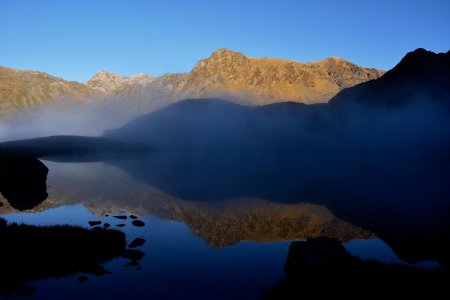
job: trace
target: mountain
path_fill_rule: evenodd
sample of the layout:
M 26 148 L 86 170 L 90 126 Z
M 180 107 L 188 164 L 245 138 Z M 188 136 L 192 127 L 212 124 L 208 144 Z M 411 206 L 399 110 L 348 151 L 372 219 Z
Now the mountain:
M 0 65 L 0 114 L 13 112 L 24 108 L 39 105 L 60 98 L 66 98 L 82 100 L 100 95 L 97 91 L 86 85 L 78 82 L 64 80 L 60 78 L 49 75 L 45 73 L 33 71 L 23 71 L 2 67 Z
M 102 70 L 91 78 L 86 84 L 92 88 L 96 90 L 100 91 L 104 93 L 119 93 L 131 90 L 135 87 L 143 86 L 153 81 L 156 77 L 148 75 L 142 74 L 137 74 L 129 77 L 125 77 Z
M 331 57 L 318 62 L 304 63 L 273 58 L 252 58 L 240 53 L 225 49 L 220 49 L 207 58 L 199 61 L 190 73 L 174 74 L 169 73 L 159 77 L 141 74 L 125 77 L 104 71 L 98 73 L 85 83 L 64 80 L 41 72 L 14 70 L 0 66 L 0 115 L 64 98 L 79 101 L 84 101 L 93 98 L 97 101 L 113 99 L 122 102 L 127 99 L 140 109 L 147 112 L 186 98 L 201 98 L 215 96 L 225 96 L 229 100 L 249 105 L 258 105 L 288 101 L 308 103 L 326 102 L 339 91 L 345 88 L 380 77 L 385 71 L 360 67 L 341 58 Z
M 420 48 L 408 53 L 395 67 L 387 72 L 381 77 L 375 80 L 359 84 L 353 87 L 345 89 L 340 92 L 330 100 L 330 103 L 356 103 L 374 105 L 399 105 L 403 103 L 419 100 L 436 101 L 450 103 L 450 50 L 446 53 L 436 53 Z
M 181 99 L 190 98 L 205 98 L 209 97 L 226 96 L 238 102 L 253 105 L 258 105 L 279 102 L 291 101 L 305 103 L 311 103 L 326 102 L 342 89 L 383 76 L 384 71 L 360 67 L 341 58 L 331 57 L 318 62 L 303 63 L 295 61 L 272 58 L 251 58 L 241 53 L 225 49 L 220 49 L 207 58 L 198 62 L 189 74 L 167 74 L 155 80 L 153 84 L 172 91 Z

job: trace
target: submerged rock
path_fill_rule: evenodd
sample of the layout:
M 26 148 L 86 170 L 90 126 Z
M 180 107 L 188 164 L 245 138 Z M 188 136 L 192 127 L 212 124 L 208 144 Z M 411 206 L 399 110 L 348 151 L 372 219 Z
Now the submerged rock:
M 83 269 L 84 272 L 97 276 L 102 276 L 110 274 L 112 274 L 112 272 L 111 272 L 105 268 L 100 265 L 94 265 Z
M 131 260 L 131 261 L 125 264 L 124 267 L 138 267 L 140 266 L 140 262 L 137 260 Z
M 145 244 L 146 240 L 142 238 L 136 238 L 127 246 L 130 248 L 134 248 L 143 246 Z
M 133 226 L 140 227 L 146 226 L 145 225 L 145 223 L 143 221 L 139 220 L 135 220 L 133 221 L 132 222 Z
M 139 250 L 125 249 L 124 249 L 121 254 L 121 257 L 128 259 L 135 260 L 140 260 L 143 258 L 144 254 L 145 253 Z

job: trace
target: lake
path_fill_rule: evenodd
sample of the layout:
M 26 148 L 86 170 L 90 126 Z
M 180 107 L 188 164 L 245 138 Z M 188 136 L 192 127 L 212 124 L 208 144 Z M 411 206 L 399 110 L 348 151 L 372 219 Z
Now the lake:
M 374 260 L 391 264 L 414 265 L 414 268 L 437 269 L 443 267 L 432 258 L 407 262 L 397 256 L 391 248 L 376 232 L 341 219 L 324 205 L 312 202 L 279 201 L 240 191 L 240 196 L 235 198 L 222 195 L 214 184 L 204 186 L 200 194 L 197 186 L 186 178 L 192 186 L 191 191 L 182 180 L 174 175 L 172 183 L 175 191 L 164 189 L 165 183 L 150 184 L 148 178 L 153 178 L 152 170 L 147 168 L 149 161 L 140 159 L 126 159 L 121 161 L 98 162 L 58 162 L 46 160 L 41 161 L 49 168 L 46 184 L 48 197 L 32 209 L 21 212 L 11 207 L 6 199 L 1 198 L 0 217 L 11 223 L 38 225 L 75 225 L 90 229 L 89 221 L 100 221 L 99 227 L 107 223 L 113 229 L 125 233 L 127 245 L 137 238 L 145 239 L 144 244 L 135 248 L 145 253 L 141 259 L 135 260 L 119 257 L 107 261 L 101 265 L 111 273 L 100 276 L 87 272 L 77 272 L 64 276 L 47 276 L 29 282 L 34 288 L 32 293 L 27 296 L 31 299 L 92 299 L 98 297 L 109 299 L 144 299 L 150 296 L 155 299 L 259 299 L 267 289 L 283 280 L 285 273 L 284 267 L 292 241 L 324 236 L 340 240 L 349 253 L 364 260 Z M 144 222 L 145 226 L 133 226 L 131 215 Z M 210 192 L 212 201 L 207 201 Z M 182 198 L 184 192 L 189 196 Z

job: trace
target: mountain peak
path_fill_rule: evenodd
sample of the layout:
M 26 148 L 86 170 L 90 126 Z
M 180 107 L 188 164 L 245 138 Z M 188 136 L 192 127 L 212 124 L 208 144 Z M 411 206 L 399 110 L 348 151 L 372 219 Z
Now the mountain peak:
M 329 57 L 323 60 L 338 61 L 344 61 L 346 60 L 340 57 L 334 56 L 330 56 L 332 57 Z
M 117 88 L 121 85 L 123 84 L 126 79 L 127 78 L 125 78 L 113 73 L 109 73 L 109 72 L 105 70 L 101 70 L 101 71 L 94 75 L 87 83 L 87 85 L 97 90 L 104 92 L 111 91 Z
M 123 78 L 123 77 L 117 74 L 113 73 L 111 73 L 105 70 L 101 70 L 101 71 L 94 75 L 89 81 L 97 79 L 108 78 Z
M 221 48 L 212 53 L 210 57 L 230 56 L 245 56 L 243 53 L 235 51 L 225 48 Z
M 433 52 L 422 48 L 419 48 L 415 50 L 407 53 L 400 62 L 399 65 L 403 63 L 409 63 L 413 61 L 418 61 L 427 60 L 436 56 L 437 54 Z
M 407 77 L 415 73 L 422 79 L 426 79 L 426 81 L 440 80 L 438 74 L 437 70 L 441 70 L 444 74 L 446 69 L 447 73 L 449 69 L 450 57 L 450 53 L 435 53 L 431 51 L 426 50 L 422 48 L 419 48 L 406 54 L 403 58 L 393 69 L 388 72 L 388 75 L 391 76 Z

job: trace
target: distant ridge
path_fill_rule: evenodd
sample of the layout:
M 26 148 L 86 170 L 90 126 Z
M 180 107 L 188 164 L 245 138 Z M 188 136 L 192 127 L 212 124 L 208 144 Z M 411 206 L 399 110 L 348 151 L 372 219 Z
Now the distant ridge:
M 144 109 L 149 112 L 155 107 L 161 107 L 161 103 L 154 105 L 151 95 L 162 92 L 166 105 L 187 98 L 223 97 L 232 101 L 248 105 L 260 105 L 288 101 L 307 103 L 326 102 L 342 89 L 383 76 L 384 71 L 360 67 L 341 58 L 331 57 L 318 62 L 304 63 L 274 58 L 251 58 L 241 53 L 221 48 L 207 58 L 199 61 L 190 73 L 168 74 L 158 77 L 141 74 L 125 77 L 102 70 L 85 83 L 69 81 L 36 71 L 20 71 L 0 66 L 0 116 L 61 99 L 71 99 L 77 101 L 108 99 L 112 97 L 123 98 L 149 98 Z

